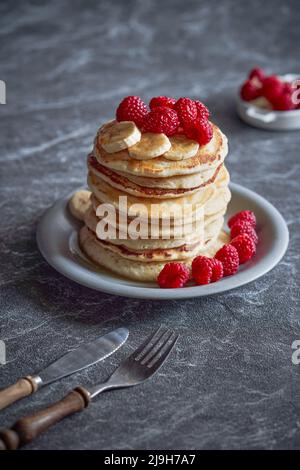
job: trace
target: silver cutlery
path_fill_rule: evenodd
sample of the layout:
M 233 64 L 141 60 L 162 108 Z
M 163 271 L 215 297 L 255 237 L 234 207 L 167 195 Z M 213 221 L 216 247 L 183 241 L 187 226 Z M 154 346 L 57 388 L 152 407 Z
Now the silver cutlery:
M 104 359 L 113 353 L 123 345 L 128 338 L 129 332 L 127 328 L 120 328 L 100 337 L 93 341 L 82 345 L 76 349 L 68 353 L 34 376 L 27 376 L 18 380 L 16 383 L 0 391 L 0 410 L 10 405 L 18 400 L 34 393 L 43 386 L 79 371 L 96 363 Z
M 74 413 L 81 411 L 88 406 L 93 399 L 104 391 L 113 389 L 133 386 L 142 383 L 153 375 L 160 368 L 167 358 L 175 345 L 179 336 L 172 331 L 161 327 L 143 342 L 128 358 L 123 361 L 106 382 L 94 386 L 90 388 L 85 388 L 81 386 L 77 387 L 62 399 L 49 407 L 38 412 L 30 416 L 25 417 L 16 422 L 11 429 L 5 429 L 0 431 L 0 450 L 14 450 L 32 441 L 49 428 L 66 417 Z

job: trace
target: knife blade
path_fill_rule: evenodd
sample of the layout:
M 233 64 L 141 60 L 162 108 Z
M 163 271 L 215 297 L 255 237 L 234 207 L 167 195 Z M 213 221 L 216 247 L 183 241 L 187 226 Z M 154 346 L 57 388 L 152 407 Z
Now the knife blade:
M 63 356 L 39 373 L 38 376 L 41 381 L 41 385 L 45 385 L 90 366 L 104 359 L 121 347 L 128 338 L 129 332 L 126 328 L 120 328 L 109 333 L 79 347 Z
M 128 338 L 129 332 L 127 328 L 122 327 L 100 337 L 93 341 L 84 344 L 66 354 L 34 376 L 27 376 L 18 380 L 15 384 L 0 391 L 0 410 L 6 407 L 20 399 L 34 393 L 41 387 L 86 368 L 104 359 L 113 353 L 123 345 Z

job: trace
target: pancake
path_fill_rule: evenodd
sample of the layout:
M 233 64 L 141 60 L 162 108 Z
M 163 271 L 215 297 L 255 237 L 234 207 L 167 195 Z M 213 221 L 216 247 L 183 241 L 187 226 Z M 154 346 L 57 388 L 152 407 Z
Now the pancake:
M 219 232 L 205 241 L 200 241 L 196 242 L 192 245 L 186 245 L 184 244 L 177 247 L 169 248 L 155 248 L 144 250 L 139 250 L 133 249 L 121 244 L 117 245 L 107 241 L 99 240 L 92 231 L 91 233 L 96 240 L 96 245 L 116 254 L 122 258 L 145 263 L 159 262 L 180 261 L 197 256 L 200 250 L 204 248 L 208 248 L 218 236 Z
M 171 211 L 173 211 L 173 218 L 182 216 L 184 208 L 191 213 L 198 211 L 213 197 L 217 197 L 217 193 L 220 189 L 227 186 L 229 180 L 229 176 L 225 167 L 222 167 L 218 176 L 214 183 L 205 187 L 193 194 L 186 195 L 175 199 L 165 199 L 139 198 L 127 194 L 122 191 L 112 187 L 92 173 L 88 174 L 88 184 L 95 197 L 92 197 L 92 201 L 96 210 L 98 203 L 105 203 L 112 204 L 117 210 L 122 212 L 126 209 L 128 216 L 132 209 L 136 210 L 133 215 L 147 218 L 151 215 L 151 206 L 155 205 L 155 216 L 161 218 L 171 215 Z M 120 209 L 120 196 L 126 196 L 126 207 Z M 153 209 L 152 214 L 154 216 Z
M 200 236 L 194 231 L 187 235 L 183 238 L 175 238 L 171 239 L 153 238 L 142 239 L 120 238 L 120 229 L 116 229 L 116 238 L 110 239 L 108 241 L 117 245 L 123 244 L 129 248 L 141 250 L 149 249 L 162 248 L 171 248 L 183 245 L 184 244 L 192 244 L 200 240 Z M 85 215 L 85 224 L 90 230 L 96 234 L 96 227 L 99 220 L 91 208 Z M 126 233 L 124 231 L 124 236 Z
M 147 189 L 150 188 L 155 189 L 159 195 L 159 190 L 173 189 L 178 189 L 195 190 L 205 183 L 211 181 L 216 171 L 220 164 L 212 165 L 208 170 L 196 173 L 185 175 L 179 175 L 171 177 L 160 178 L 135 176 L 128 173 L 120 172 L 107 168 L 100 164 L 91 152 L 88 156 L 87 161 L 88 169 L 109 182 L 113 186 L 117 187 L 121 186 L 126 192 L 126 185 L 130 191 L 141 192 L 143 196 L 147 190 L 149 194 L 153 193 Z M 164 194 L 163 190 L 160 194 Z
M 135 177 L 135 182 L 132 177 L 128 178 L 128 174 L 117 172 L 100 164 L 99 163 L 91 153 L 88 157 L 88 168 L 90 172 L 113 187 L 127 193 L 137 197 L 158 198 L 176 198 L 186 194 L 191 194 L 208 185 L 209 184 L 214 182 L 223 165 L 222 163 L 217 166 L 205 171 L 202 175 L 200 173 L 186 176 L 185 177 L 177 176 L 170 178 L 153 178 L 153 184 L 161 182 L 161 186 L 167 179 L 169 183 L 165 185 L 167 187 L 152 187 L 149 182 L 150 178 L 142 178 L 140 184 L 138 184 L 139 177 Z M 143 186 L 141 182 L 147 180 L 148 186 Z M 198 186 L 191 186 L 194 185 L 198 184 Z
M 159 237 L 165 236 L 161 229 L 165 227 L 167 231 L 164 233 L 168 233 L 167 228 L 174 229 L 174 233 L 179 233 L 180 229 L 184 227 L 184 233 L 188 234 L 197 229 L 202 222 L 207 223 L 211 220 L 213 220 L 225 214 L 227 207 L 227 203 L 226 201 L 212 207 L 213 211 L 211 212 L 206 212 L 206 206 L 204 206 L 203 210 L 191 214 L 187 214 L 186 216 L 175 219 L 156 219 L 150 216 L 148 217 L 139 217 L 138 219 L 143 225 L 148 227 L 148 232 Z M 110 216 L 106 212 L 102 215 L 96 214 L 99 202 L 94 202 L 96 199 L 93 194 L 92 199 L 92 203 L 93 207 L 91 211 L 95 220 L 96 225 L 102 218 L 109 225 L 117 228 L 120 232 L 127 233 L 127 229 L 131 222 L 135 221 L 137 217 L 131 217 L 125 214 L 121 215 L 118 210 L 114 210 Z
M 180 246 L 171 248 L 161 248 L 142 250 L 136 250 L 130 249 L 124 245 L 118 245 L 111 243 L 107 241 L 96 239 L 98 244 L 104 248 L 112 252 L 117 254 L 121 257 L 125 259 L 130 259 L 134 261 L 145 262 L 143 263 L 152 262 L 167 262 L 177 260 L 182 260 L 196 256 L 203 244 L 204 243 L 200 241 L 196 242 L 192 245 L 186 245 L 184 244 Z
M 151 238 L 155 240 L 160 239 L 168 240 L 169 239 L 184 239 L 187 237 L 191 237 L 193 233 L 198 233 L 200 234 L 203 229 L 203 219 L 201 218 L 183 224 L 175 225 L 165 221 L 160 221 L 154 222 L 151 218 L 149 222 L 144 219 L 144 222 L 139 219 L 133 219 L 132 221 L 110 218 L 106 217 L 97 221 L 103 220 L 103 223 L 97 227 L 97 235 L 99 239 L 113 238 L 128 239 L 126 238 L 137 239 L 149 239 Z
M 118 174 L 122 176 L 131 182 L 135 184 L 144 188 L 167 189 L 182 189 L 189 190 L 193 191 L 212 180 L 217 169 L 220 165 L 215 166 L 213 164 L 209 169 L 201 172 L 185 175 L 178 175 L 170 177 L 160 178 L 155 178 L 136 176 L 126 173 L 118 172 Z
M 115 236 L 114 238 L 110 238 L 105 240 L 116 245 L 123 245 L 129 249 L 137 250 L 141 250 L 163 248 L 172 248 L 184 245 L 193 245 L 196 243 L 207 242 L 209 238 L 213 238 L 218 234 L 222 227 L 224 219 L 223 216 L 224 211 L 220 211 L 217 215 L 213 217 L 211 216 L 206 218 L 204 222 L 204 230 L 197 231 L 192 227 L 191 231 L 182 238 L 149 238 L 141 239 L 143 238 L 134 239 L 127 237 L 126 227 L 116 227 Z M 97 224 L 99 220 L 96 216 L 94 211 L 91 207 L 85 215 L 85 224 L 92 232 L 96 233 Z M 121 234 L 125 235 L 122 238 Z
M 203 219 L 204 214 L 202 206 L 199 210 L 191 211 L 192 208 L 183 208 L 181 212 L 181 206 L 178 207 L 178 211 L 175 215 L 170 209 L 169 218 L 166 212 L 159 214 L 157 212 L 152 212 L 142 211 L 143 207 L 138 206 L 136 212 L 134 206 L 130 206 L 127 214 L 123 211 L 119 211 L 119 208 L 113 209 L 110 205 L 104 205 L 103 211 L 99 212 L 99 208 L 101 204 L 93 195 L 92 198 L 93 204 L 93 208 L 99 219 L 105 217 L 108 222 L 116 226 L 120 226 L 125 223 L 128 224 L 135 220 L 138 217 L 143 224 L 164 225 L 164 226 L 169 225 L 172 227 L 177 227 L 182 225 L 195 223 Z M 108 215 L 108 208 L 114 210 Z M 173 210 L 177 209 L 176 205 Z M 163 217 L 158 217 L 160 214 Z
M 147 211 L 147 207 L 140 205 L 136 207 L 133 205 L 128 207 L 127 213 L 126 210 L 126 206 L 115 207 L 108 203 L 102 204 L 92 195 L 92 201 L 94 210 L 99 220 L 103 219 L 114 226 L 121 226 L 125 224 L 125 230 L 128 224 L 137 223 L 139 220 L 141 224 L 151 226 L 162 226 L 179 227 L 185 225 L 193 224 L 202 221 L 204 216 L 203 206 L 193 211 L 191 210 L 194 206 L 175 206 L 173 212 L 171 207 L 169 212 L 165 211 L 165 213 L 158 213 L 160 206 L 154 206 L 155 209 Z
M 102 246 L 98 242 L 94 234 L 85 226 L 80 230 L 79 237 L 79 243 L 82 250 L 93 262 L 96 265 L 104 267 L 120 276 L 137 281 L 148 282 L 155 281 L 160 271 L 164 268 L 165 262 L 148 262 L 134 261 L 130 259 L 126 259 Z M 216 252 L 221 246 L 229 241 L 229 237 L 225 232 L 221 231 L 216 239 L 210 246 L 201 248 L 197 254 L 198 255 L 213 257 Z M 192 262 L 192 258 L 190 258 L 184 262 L 190 267 Z
M 167 199 L 161 200 L 137 198 L 117 190 L 100 180 L 92 174 L 88 174 L 88 184 L 99 203 L 111 204 L 117 210 L 130 216 L 135 217 L 139 216 L 147 219 L 150 217 L 162 219 L 168 217 L 172 218 L 182 217 L 184 211 L 191 214 L 200 209 L 214 192 L 214 187 L 210 188 L 202 192 L 195 193 L 195 197 L 188 197 L 175 199 Z M 95 203 L 94 197 L 92 202 Z M 123 197 L 122 200 L 118 198 Z
M 163 155 L 149 160 L 136 160 L 131 158 L 127 149 L 114 153 L 108 153 L 100 146 L 99 137 L 103 126 L 99 130 L 94 142 L 93 153 L 100 164 L 104 166 L 122 173 L 127 173 L 138 176 L 160 178 L 197 173 L 208 170 L 212 167 L 216 167 L 223 162 L 228 152 L 227 138 L 214 123 L 213 125 L 213 136 L 210 142 L 204 146 L 200 146 L 197 154 L 193 157 L 187 159 L 176 161 L 167 160 Z
M 204 212 L 205 216 L 212 215 L 218 213 L 221 209 L 225 207 L 225 210 L 231 198 L 231 193 L 228 187 L 223 187 L 221 188 L 217 188 L 214 194 L 205 204 L 204 208 Z

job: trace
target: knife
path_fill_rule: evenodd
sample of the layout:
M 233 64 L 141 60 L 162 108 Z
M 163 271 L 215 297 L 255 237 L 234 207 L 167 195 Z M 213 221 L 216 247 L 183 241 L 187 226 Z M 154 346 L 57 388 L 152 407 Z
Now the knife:
M 0 410 L 10 405 L 18 400 L 34 393 L 43 386 L 48 384 L 86 368 L 104 359 L 109 356 L 121 347 L 127 340 L 129 333 L 128 329 L 122 327 L 102 336 L 91 342 L 87 343 L 68 353 L 34 376 L 27 376 L 18 380 L 16 383 L 0 391 Z

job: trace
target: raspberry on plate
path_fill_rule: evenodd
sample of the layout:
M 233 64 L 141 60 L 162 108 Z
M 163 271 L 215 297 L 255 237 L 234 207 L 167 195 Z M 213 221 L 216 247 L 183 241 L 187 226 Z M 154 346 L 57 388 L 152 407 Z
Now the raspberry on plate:
M 118 122 L 125 121 L 133 121 L 138 127 L 142 126 L 144 118 L 148 111 L 146 104 L 142 101 L 140 97 L 136 96 L 128 96 L 122 100 L 118 107 L 116 111 L 116 118 Z
M 224 245 L 221 249 L 217 250 L 219 251 L 215 254 L 215 258 L 221 262 L 223 266 L 223 272 L 224 276 L 228 276 L 232 275 L 236 273 L 239 267 L 239 256 L 238 252 L 236 248 L 230 244 L 226 244 L 228 245 Z
M 213 258 L 212 260 L 211 258 L 212 272 L 211 282 L 215 282 L 221 279 L 224 275 L 224 271 L 222 262 L 217 259 Z
M 257 80 L 261 83 L 262 83 L 265 77 L 265 74 L 261 67 L 256 67 L 252 69 L 249 74 L 249 80 Z
M 249 210 L 245 210 L 239 212 L 234 215 L 228 220 L 228 225 L 230 229 L 237 221 L 245 221 L 252 225 L 255 229 L 256 225 L 256 218 L 254 212 Z
M 213 273 L 213 268 L 211 259 L 207 257 L 203 256 L 198 256 L 193 260 L 192 265 L 192 276 L 195 281 L 197 285 L 202 285 L 209 284 L 211 281 Z
M 295 105 L 292 100 L 292 96 L 289 92 L 284 92 L 275 97 L 272 102 L 273 108 L 274 110 L 281 111 L 286 111 L 295 109 Z
M 152 110 L 157 107 L 163 106 L 164 107 L 174 108 L 175 102 L 176 104 L 176 99 L 171 97 L 161 96 L 157 96 L 159 97 L 154 97 L 150 100 L 149 105 L 150 109 Z
M 185 135 L 189 138 L 196 141 L 201 145 L 205 145 L 209 143 L 213 136 L 213 129 L 211 123 L 205 119 L 198 119 L 193 125 L 185 127 L 184 129 L 185 131 Z
M 254 228 L 250 223 L 245 220 L 240 220 L 236 222 L 231 226 L 231 233 L 230 231 L 231 239 L 232 239 L 241 234 L 245 233 L 249 235 L 257 245 L 258 241 L 258 236 Z
M 275 75 L 273 75 L 265 78 L 263 82 L 263 85 L 261 93 L 266 99 L 272 103 L 274 99 L 282 93 L 283 87 L 283 83 L 280 79 L 280 78 Z
M 174 262 L 166 264 L 159 274 L 157 278 L 158 283 L 161 288 L 182 288 L 189 279 L 190 275 L 189 269 L 182 263 Z
M 179 126 L 179 120 L 176 111 L 172 109 L 167 107 L 160 106 L 156 107 L 145 116 L 143 124 L 143 129 L 148 132 L 159 133 L 164 133 L 165 135 L 170 136 L 176 133 Z
M 239 258 L 239 263 L 242 264 L 248 261 L 253 257 L 256 252 L 256 247 L 255 243 L 251 237 L 248 234 L 244 233 L 240 235 L 239 235 L 232 240 L 231 240 L 230 244 L 237 250 Z
M 291 94 L 293 93 L 295 89 L 292 84 L 293 83 L 285 82 L 283 84 L 282 93 L 286 93 Z
M 185 127 L 191 125 L 196 121 L 198 112 L 197 110 L 197 106 L 195 102 L 189 98 L 179 98 L 176 102 L 174 108 L 177 112 L 180 123 L 183 127 Z
M 208 120 L 210 113 L 208 109 L 201 101 L 195 100 L 194 101 L 195 105 L 196 103 L 197 111 L 197 118 L 201 119 L 205 119 Z
M 241 86 L 240 93 L 241 98 L 245 101 L 251 101 L 261 96 L 261 89 L 254 85 L 252 81 L 248 80 Z

